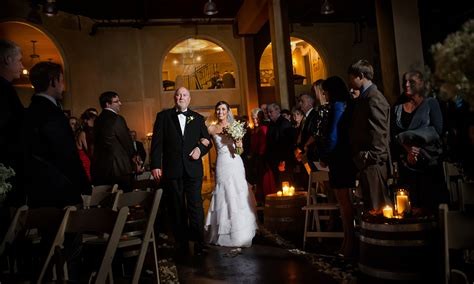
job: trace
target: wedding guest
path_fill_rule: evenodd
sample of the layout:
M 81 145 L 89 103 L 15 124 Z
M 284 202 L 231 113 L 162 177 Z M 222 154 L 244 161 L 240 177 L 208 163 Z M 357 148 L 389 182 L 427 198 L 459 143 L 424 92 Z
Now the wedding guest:
M 26 112 L 24 127 L 25 146 L 24 150 L 25 158 L 28 205 L 32 207 L 38 207 L 49 206 L 62 208 L 69 205 L 82 204 L 81 194 L 91 195 L 91 187 L 81 163 L 76 147 L 74 135 L 66 117 L 56 101 L 62 98 L 64 87 L 63 71 L 61 65 L 51 62 L 40 62 L 31 69 L 29 77 L 36 93 L 31 97 L 31 103 Z
M 253 174 L 250 182 L 256 185 L 256 198 L 259 205 L 263 204 L 265 200 L 265 196 L 268 194 L 274 193 L 275 189 L 275 181 L 273 173 L 265 159 L 265 155 L 267 147 L 267 139 L 268 125 L 263 124 L 264 118 L 264 112 L 259 108 L 255 108 L 251 110 L 251 116 L 254 128 L 251 130 L 250 145 L 250 151 L 252 170 Z
M 0 39 L 0 163 L 7 167 L 11 167 L 15 171 L 15 175 L 9 179 L 12 188 L 6 197 L 3 208 L 0 207 L 0 240 L 3 236 L 3 233 L 7 230 L 10 219 L 9 206 L 20 206 L 25 204 L 25 197 L 24 188 L 21 183 L 23 179 L 22 173 L 23 166 L 22 162 L 21 129 L 24 117 L 24 108 L 12 83 L 13 80 L 19 78 L 23 69 L 21 49 L 16 43 L 4 39 Z
M 280 185 L 283 178 L 288 178 L 289 174 L 286 167 L 286 163 L 290 157 L 292 144 L 288 132 L 291 127 L 291 123 L 286 119 L 281 116 L 280 107 L 277 103 L 268 104 L 268 115 L 271 121 L 268 128 L 266 143 L 266 149 L 265 153 L 266 159 L 275 177 L 275 182 Z
M 125 119 L 119 114 L 121 103 L 119 96 L 116 92 L 108 91 L 101 94 L 99 99 L 102 111 L 94 123 L 94 148 L 93 157 L 91 165 L 91 175 L 93 184 L 97 185 L 118 184 L 120 189 L 130 192 L 132 183 L 133 173 L 136 168 L 136 161 L 134 157 L 133 145 Z
M 350 129 L 350 137 L 352 149 L 352 154 L 353 160 L 359 172 L 360 184 L 363 197 L 364 206 L 366 210 L 371 210 L 382 211 L 383 206 L 391 203 L 386 184 L 389 170 L 390 158 L 389 144 L 390 114 L 390 106 L 386 99 L 373 82 L 374 73 L 372 65 L 367 60 L 359 60 L 351 65 L 348 70 L 349 82 L 350 87 L 361 92 L 359 97 L 354 100 L 354 107 Z
M 442 147 L 440 136 L 443 128 L 443 119 L 439 105 L 436 98 L 426 97 L 426 92 L 423 75 L 420 71 L 412 71 L 407 73 L 407 80 L 404 87 L 407 100 L 403 103 L 399 104 L 394 107 L 392 123 L 392 134 L 395 148 L 399 145 L 397 155 L 393 158 L 399 161 L 399 172 L 400 176 L 399 181 L 402 185 L 408 186 L 412 205 L 435 212 L 441 202 L 446 201 L 447 190 L 444 180 L 444 174 L 441 161 Z
M 352 161 L 349 140 L 349 128 L 351 120 L 352 111 L 350 94 L 344 82 L 340 77 L 333 76 L 328 78 L 323 82 L 322 87 L 329 100 L 329 124 L 325 134 L 326 139 L 321 143 L 320 156 L 322 166 L 329 165 L 329 180 L 331 189 L 335 192 L 336 199 L 340 207 L 341 216 L 344 233 L 343 243 L 339 252 L 347 257 L 352 255 L 354 251 L 355 238 L 354 221 L 354 211 L 350 194 L 355 185 L 356 168 Z

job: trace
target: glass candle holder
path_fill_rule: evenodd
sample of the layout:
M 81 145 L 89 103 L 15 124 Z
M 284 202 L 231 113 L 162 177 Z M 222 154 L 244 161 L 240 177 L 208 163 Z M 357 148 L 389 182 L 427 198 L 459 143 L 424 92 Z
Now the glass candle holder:
M 397 214 L 401 215 L 404 213 L 405 213 L 409 212 L 410 208 L 409 197 L 409 192 L 404 189 L 398 189 L 395 194 L 395 201 L 397 210 Z

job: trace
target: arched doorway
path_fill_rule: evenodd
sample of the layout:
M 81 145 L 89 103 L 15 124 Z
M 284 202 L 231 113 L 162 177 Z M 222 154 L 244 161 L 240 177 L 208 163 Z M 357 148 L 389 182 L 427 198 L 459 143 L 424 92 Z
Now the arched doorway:
M 297 37 L 290 37 L 294 81 L 295 95 L 297 96 L 302 93 L 310 92 L 312 82 L 313 82 L 319 79 L 323 79 L 327 77 L 327 69 L 324 60 L 319 53 L 313 46 L 313 45 L 302 39 Z M 271 97 L 274 92 L 275 79 L 274 75 L 273 60 L 272 45 L 270 42 L 262 53 L 259 64 L 259 84 L 263 95 L 267 95 Z
M 64 59 L 58 46 L 52 38 L 52 37 L 37 27 L 28 23 L 17 21 L 7 21 L 5 22 L 0 22 L 0 37 L 13 41 L 21 47 L 23 58 L 22 62 L 24 67 L 23 73 L 20 79 L 14 81 L 13 83 L 24 106 L 28 107 L 33 90 L 28 78 L 28 73 L 33 65 L 41 61 L 51 61 L 60 64 L 64 67 Z M 65 72 L 66 77 L 65 84 L 67 89 L 67 72 Z M 71 104 L 69 102 L 64 102 L 66 107 Z

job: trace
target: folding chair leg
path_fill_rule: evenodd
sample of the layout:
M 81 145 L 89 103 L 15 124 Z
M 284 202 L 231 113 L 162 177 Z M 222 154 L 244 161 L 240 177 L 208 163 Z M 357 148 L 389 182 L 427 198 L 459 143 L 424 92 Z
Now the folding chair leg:
M 154 237 L 154 232 L 152 232 L 152 237 L 153 241 L 152 244 L 153 250 L 154 264 L 156 283 L 159 284 L 160 282 L 159 268 L 158 263 L 157 249 L 155 235 Z

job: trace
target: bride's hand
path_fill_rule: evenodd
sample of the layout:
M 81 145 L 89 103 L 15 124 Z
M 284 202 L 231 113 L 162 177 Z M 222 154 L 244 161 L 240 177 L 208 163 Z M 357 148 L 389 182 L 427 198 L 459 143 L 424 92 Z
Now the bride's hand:
M 201 138 L 200 141 L 200 143 L 206 147 L 208 147 L 210 143 L 210 142 L 209 140 L 205 138 Z
M 235 143 L 236 147 L 242 148 L 243 146 L 242 140 L 240 139 L 238 140 L 236 140 Z

